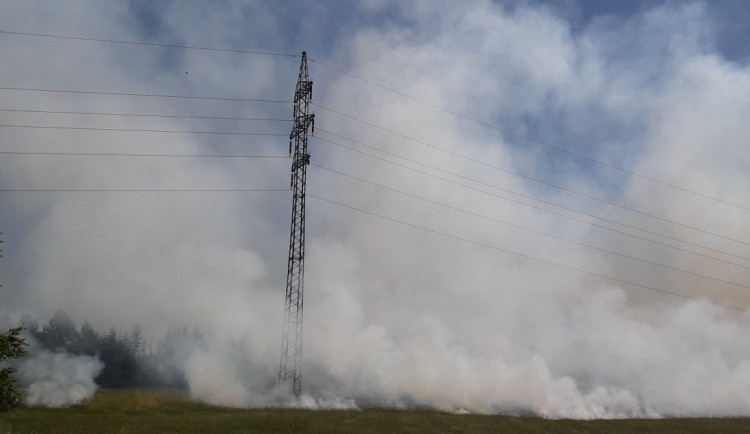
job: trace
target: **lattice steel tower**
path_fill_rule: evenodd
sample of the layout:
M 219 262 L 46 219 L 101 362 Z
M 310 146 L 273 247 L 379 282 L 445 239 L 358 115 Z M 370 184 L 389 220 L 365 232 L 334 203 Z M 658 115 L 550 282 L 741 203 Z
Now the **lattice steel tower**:
M 302 345 L 304 261 L 305 243 L 305 208 L 306 170 L 310 160 L 307 145 L 308 129 L 314 131 L 314 114 L 309 113 L 313 84 L 309 77 L 306 52 L 302 52 L 300 69 L 294 97 L 294 123 L 290 135 L 289 153 L 292 154 L 292 144 L 294 144 L 294 150 L 291 171 L 291 187 L 293 194 L 293 203 L 291 223 L 285 305 L 285 317 L 283 327 L 281 356 L 278 380 L 279 392 L 290 392 L 297 396 L 301 395 L 301 367 Z

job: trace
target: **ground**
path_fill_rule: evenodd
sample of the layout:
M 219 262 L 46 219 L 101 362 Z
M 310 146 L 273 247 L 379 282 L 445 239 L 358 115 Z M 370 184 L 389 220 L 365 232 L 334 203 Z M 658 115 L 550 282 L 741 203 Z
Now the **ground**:
M 551 420 L 529 417 L 459 415 L 425 411 L 411 411 L 380 409 L 367 409 L 355 411 L 325 410 L 321 411 L 286 409 L 236 409 L 216 407 L 190 401 L 180 393 L 163 391 L 137 390 L 100 390 L 91 402 L 64 409 L 20 408 L 0 416 L 0 433 L 73 433 L 114 432 L 121 433 L 142 432 L 197 433 L 205 432 L 282 433 L 479 433 L 487 432 L 540 433 L 544 432 L 567 433 L 661 433 L 673 432 L 690 433 L 750 432 L 750 419 L 672 419 L 650 420 L 603 420 L 587 421 Z

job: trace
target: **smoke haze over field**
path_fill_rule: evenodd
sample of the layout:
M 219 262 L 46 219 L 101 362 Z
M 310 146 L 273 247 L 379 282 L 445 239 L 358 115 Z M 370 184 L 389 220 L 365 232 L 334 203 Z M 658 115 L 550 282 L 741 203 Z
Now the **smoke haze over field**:
M 36 348 L 28 359 L 24 360 L 19 367 L 19 378 L 25 393 L 24 404 L 32 406 L 59 408 L 81 403 L 92 398 L 97 389 L 94 379 L 102 368 L 102 364 L 97 358 L 89 356 L 72 356 L 64 352 L 53 352 Z
M 297 57 L 76 40 L 6 33 L 16 32 L 284 54 L 308 51 L 316 117 L 308 179 L 303 406 L 342 408 L 371 405 L 571 418 L 750 415 L 750 227 L 749 223 L 750 51 L 746 45 L 750 8 L 743 2 L 614 2 L 474 1 L 352 2 L 131 2 L 70 1 L 62 3 L 0 1 L 0 171 L 0 231 L 5 232 L 5 256 L 0 263 L 0 317 L 10 323 L 27 313 L 42 321 L 58 308 L 98 329 L 140 327 L 153 340 L 171 326 L 199 327 L 209 344 L 203 348 L 186 348 L 182 364 L 192 396 L 209 403 L 243 407 L 273 405 L 279 357 L 291 198 L 289 192 L 249 192 L 242 189 L 287 189 L 290 159 L 161 157 L 143 155 L 286 155 L 291 123 L 248 119 L 290 119 L 292 103 L 25 91 L 18 88 L 289 101 L 300 65 Z M 281 136 L 168 133 L 154 130 L 238 132 Z M 130 156 L 53 155 L 49 153 L 126 154 Z M 73 191 L 94 190 L 218 190 L 210 191 Z

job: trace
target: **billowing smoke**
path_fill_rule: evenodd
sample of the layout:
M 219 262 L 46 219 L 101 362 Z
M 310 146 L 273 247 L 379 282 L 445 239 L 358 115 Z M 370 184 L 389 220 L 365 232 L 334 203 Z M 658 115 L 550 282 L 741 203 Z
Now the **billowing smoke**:
M 349 2 L 189 2 L 66 2 L 64 7 L 33 0 L 3 6 L 0 28 L 86 37 L 282 53 L 309 52 L 316 120 L 308 178 L 303 399 L 290 403 L 276 396 L 291 197 L 288 193 L 246 190 L 287 188 L 290 160 L 246 157 L 285 155 L 290 123 L 239 119 L 289 119 L 292 105 L 256 101 L 291 99 L 299 58 L 11 35 L 0 37 L 4 87 L 242 98 L 253 102 L 2 90 L 8 108 L 80 113 L 0 112 L 3 125 L 95 127 L 100 130 L 0 127 L 1 150 L 42 154 L 2 154 L 0 184 L 3 190 L 61 189 L 65 192 L 0 191 L 0 230 L 6 233 L 2 304 L 43 318 L 60 308 L 97 329 L 141 327 L 151 344 L 170 326 L 198 327 L 206 344 L 186 347 L 175 361 L 194 399 L 233 407 L 295 405 L 310 408 L 390 407 L 579 418 L 690 416 L 750 416 L 750 275 L 748 218 L 750 79 L 745 40 L 733 47 L 725 29 L 742 16 L 722 4 L 691 2 L 651 4 L 623 13 L 590 16 L 574 2 L 417 1 Z M 69 386 L 78 371 L 95 373 L 96 363 L 47 352 L 42 368 L 59 364 Z M 162 133 L 155 130 L 273 133 L 280 137 Z M 333 26 L 343 9 L 357 20 Z M 247 156 L 242 158 L 183 157 L 206 154 Z M 114 116 L 123 113 L 195 117 Z M 289 24 L 289 10 L 302 21 Z
M 369 405 L 435 409 L 452 412 L 530 414 L 554 418 L 631 418 L 704 415 L 717 417 L 746 415 L 750 380 L 750 349 L 736 344 L 749 325 L 747 315 L 728 315 L 724 309 L 697 300 L 675 308 L 635 308 L 628 306 L 625 293 L 619 288 L 604 289 L 578 292 L 578 302 L 565 305 L 558 299 L 538 303 L 525 321 L 516 314 L 515 336 L 503 333 L 502 315 L 513 316 L 512 308 L 497 308 L 497 322 L 485 320 L 486 335 L 470 335 L 476 324 L 449 322 L 419 330 L 431 315 L 412 313 L 415 330 L 389 334 L 386 327 L 335 323 L 307 335 L 310 349 L 306 354 L 305 389 L 310 391 L 298 401 L 279 401 L 275 393 L 274 363 L 257 366 L 259 360 L 249 351 L 230 346 L 193 352 L 186 360 L 184 369 L 192 397 L 214 404 L 241 407 L 279 405 L 299 406 L 307 408 L 356 408 Z M 352 345 L 352 351 L 337 352 L 320 341 L 334 343 L 340 338 Z
M 94 380 L 104 366 L 98 358 L 84 355 L 72 355 L 64 351 L 54 352 L 40 348 L 36 348 L 31 350 L 31 356 L 19 364 L 19 382 L 22 386 L 25 405 L 36 407 L 62 408 L 81 403 L 91 399 L 98 388 Z
M 61 348 L 54 351 L 45 348 L 27 330 L 21 336 L 26 343 L 28 355 L 21 359 L 14 359 L 7 362 L 18 370 L 14 375 L 17 390 L 21 393 L 24 405 L 36 407 L 63 408 L 90 400 L 98 389 L 95 379 L 102 369 L 104 364 L 97 357 L 71 354 Z M 23 317 L 17 313 L 4 307 L 0 311 L 0 327 L 4 330 L 24 324 Z

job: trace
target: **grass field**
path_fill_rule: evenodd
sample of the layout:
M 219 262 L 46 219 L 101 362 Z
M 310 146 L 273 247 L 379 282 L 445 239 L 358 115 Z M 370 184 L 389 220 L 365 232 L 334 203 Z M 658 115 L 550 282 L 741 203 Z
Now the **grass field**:
M 693 432 L 697 433 L 750 432 L 750 419 L 691 419 L 579 421 L 500 416 L 458 415 L 424 411 L 403 411 L 379 409 L 370 409 L 359 411 L 322 411 L 279 409 L 235 409 L 215 407 L 190 401 L 179 395 L 162 392 L 136 390 L 122 391 L 100 390 L 91 402 L 66 409 L 19 408 L 0 416 L 0 433 L 133 433 L 156 432 L 183 433 L 444 433 L 524 432 L 539 433 L 545 432 L 564 433 L 640 433 Z

